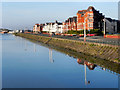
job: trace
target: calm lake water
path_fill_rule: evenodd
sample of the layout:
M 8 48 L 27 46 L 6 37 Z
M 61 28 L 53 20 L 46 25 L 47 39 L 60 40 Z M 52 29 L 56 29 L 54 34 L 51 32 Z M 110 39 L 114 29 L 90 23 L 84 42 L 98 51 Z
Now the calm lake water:
M 27 40 L 23 38 L 14 36 L 12 35 L 2 35 L 2 73 L 2 88 L 118 88 L 118 75 L 116 74 L 111 73 L 111 71 L 105 69 L 97 65 L 92 64 L 92 63 L 71 57 L 65 54 L 49 48 Z

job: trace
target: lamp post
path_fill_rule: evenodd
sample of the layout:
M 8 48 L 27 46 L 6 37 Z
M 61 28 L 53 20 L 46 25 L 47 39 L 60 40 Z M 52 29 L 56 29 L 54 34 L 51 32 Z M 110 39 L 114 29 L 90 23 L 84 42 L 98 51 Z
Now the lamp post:
M 105 18 L 103 19 L 104 23 L 104 39 L 106 36 L 106 23 Z
M 88 15 L 84 20 L 84 42 L 86 42 L 86 19 L 88 19 Z M 88 27 L 89 27 L 89 26 L 88 25 Z
M 86 25 L 85 27 L 86 22 L 85 24 L 86 21 L 84 19 L 84 42 L 86 42 Z

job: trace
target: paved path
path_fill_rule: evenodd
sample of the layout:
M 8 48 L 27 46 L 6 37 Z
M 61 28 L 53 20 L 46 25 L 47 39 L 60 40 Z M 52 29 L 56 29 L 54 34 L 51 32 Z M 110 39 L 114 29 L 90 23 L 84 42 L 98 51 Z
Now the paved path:
M 105 38 L 101 36 L 95 36 L 91 37 L 87 37 L 86 40 L 87 41 L 93 42 L 102 43 L 114 45 L 120 45 L 120 39 L 115 39 Z M 84 38 L 82 37 L 78 39 L 84 40 Z
M 120 45 L 120 39 L 115 39 L 105 38 L 102 36 L 94 36 L 90 37 L 86 37 L 86 41 L 89 42 L 99 43 L 104 44 L 118 45 Z M 84 37 L 70 36 L 66 36 L 56 35 L 52 35 L 52 37 L 59 38 L 69 39 L 73 40 L 77 40 L 84 41 Z M 51 37 L 49 35 L 45 34 L 39 34 L 37 35 L 44 36 Z

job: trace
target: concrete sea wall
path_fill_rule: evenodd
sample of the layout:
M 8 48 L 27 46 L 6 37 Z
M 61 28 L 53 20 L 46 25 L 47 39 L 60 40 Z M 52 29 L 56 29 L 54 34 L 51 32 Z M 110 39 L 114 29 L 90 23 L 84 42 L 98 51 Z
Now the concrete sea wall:
M 77 52 L 78 53 L 82 53 L 93 57 L 98 58 L 109 61 L 114 62 L 120 64 L 119 49 L 120 46 L 114 45 L 102 44 L 86 42 L 85 43 L 82 41 L 80 41 L 65 39 L 58 38 L 48 37 L 38 35 L 26 34 L 21 33 L 17 33 L 14 35 L 19 36 L 29 39 L 44 43 L 50 45 L 54 46 L 52 47 L 57 47 L 70 50 L 71 51 Z

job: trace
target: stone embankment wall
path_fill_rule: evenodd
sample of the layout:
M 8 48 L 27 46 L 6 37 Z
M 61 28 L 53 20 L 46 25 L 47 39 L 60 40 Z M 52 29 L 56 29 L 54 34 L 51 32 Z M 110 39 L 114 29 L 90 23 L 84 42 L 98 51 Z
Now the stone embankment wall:
M 42 36 L 38 35 L 26 34 L 21 33 L 17 33 L 14 35 L 19 36 L 30 39 L 35 40 L 39 42 L 45 43 L 46 44 L 51 45 L 55 47 L 59 47 L 65 49 L 66 49 L 80 53 L 85 53 L 83 54 L 89 55 L 93 57 L 99 58 L 101 59 L 108 60 L 113 62 L 120 63 L 120 59 L 119 54 L 120 53 L 119 48 L 120 46 L 114 45 L 103 44 L 88 42 L 79 41 L 66 39 L 56 38 Z

